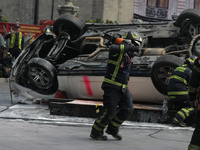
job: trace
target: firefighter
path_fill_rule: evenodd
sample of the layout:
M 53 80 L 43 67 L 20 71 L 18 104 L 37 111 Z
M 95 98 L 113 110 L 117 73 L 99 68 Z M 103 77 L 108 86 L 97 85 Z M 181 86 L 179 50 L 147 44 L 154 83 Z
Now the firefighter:
M 1 47 L 0 58 L 0 73 L 2 77 L 8 78 L 10 76 L 10 72 L 12 65 L 12 57 L 10 53 L 8 52 L 7 51 L 6 45 L 2 45 Z
M 196 104 L 198 108 L 196 119 L 196 122 L 195 129 L 192 136 L 191 141 L 188 147 L 188 150 L 200 150 L 200 95 L 199 90 L 198 92 L 200 85 L 199 87 L 200 79 L 200 56 L 195 60 L 194 64 L 191 79 L 189 83 L 189 94 L 191 103 L 194 105 Z
M 184 127 L 186 126 L 186 123 L 183 122 L 194 113 L 195 113 L 195 111 L 194 107 L 191 107 L 190 103 L 190 99 L 188 89 L 188 84 L 191 76 L 192 70 L 191 70 L 194 63 L 195 57 L 191 57 L 186 60 L 185 64 L 180 67 L 175 68 L 170 77 L 170 79 L 167 90 L 169 92 L 167 92 L 169 99 L 169 107 L 174 106 L 176 106 L 173 108 L 179 110 L 174 117 L 172 123 L 179 126 Z
M 22 32 L 20 32 L 20 25 L 18 24 L 17 23 L 14 27 L 14 32 L 12 29 L 10 33 L 5 36 L 5 39 L 11 38 L 10 39 L 9 52 L 11 53 L 12 57 L 16 59 L 24 48 L 24 38 Z
M 118 134 L 120 125 L 132 115 L 133 109 L 132 97 L 129 91 L 127 86 L 129 77 L 129 73 L 131 65 L 131 57 L 133 57 L 133 53 L 139 49 L 131 43 L 138 44 L 137 47 L 142 42 L 142 38 L 140 36 L 137 32 L 129 31 L 124 38 L 125 39 L 119 38 L 113 38 L 113 42 L 114 44 L 110 46 L 109 51 L 109 57 L 107 65 L 107 70 L 101 87 L 104 91 L 103 99 L 103 103 L 105 110 L 102 116 L 100 117 L 94 122 L 90 136 L 92 138 L 98 140 L 107 140 L 107 136 L 103 135 L 104 130 L 107 126 L 106 133 L 112 135 L 115 139 L 120 140 L 123 138 Z M 117 112 L 117 106 L 119 106 L 119 110 Z M 126 39 L 130 39 L 132 41 L 126 40 Z

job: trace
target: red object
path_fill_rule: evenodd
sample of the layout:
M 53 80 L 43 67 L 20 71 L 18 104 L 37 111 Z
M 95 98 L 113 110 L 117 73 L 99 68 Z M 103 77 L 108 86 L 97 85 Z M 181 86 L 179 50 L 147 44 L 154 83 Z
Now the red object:
M 66 97 L 64 93 L 60 90 L 57 90 L 56 93 L 55 98 L 67 99 L 66 98 Z
M 88 95 L 92 96 L 93 94 L 90 84 L 89 78 L 87 76 L 83 76 L 83 78 L 86 88 Z
M 115 40 L 115 44 L 120 45 L 122 43 L 123 39 L 122 38 L 118 38 Z
M 48 25 L 53 25 L 54 21 L 55 20 L 42 20 L 41 22 L 40 20 L 40 25 L 23 24 L 19 24 L 20 26 L 20 31 L 23 33 L 24 37 L 29 33 L 31 32 L 30 36 L 31 35 L 33 35 L 32 41 L 33 40 L 39 36 L 39 35 L 43 33 L 43 29 Z M 3 36 L 5 36 L 4 30 L 4 26 L 5 28 L 8 33 L 12 30 L 10 29 L 14 30 L 14 25 L 15 27 L 16 23 L 10 23 L 4 22 L 0 22 L 0 34 Z

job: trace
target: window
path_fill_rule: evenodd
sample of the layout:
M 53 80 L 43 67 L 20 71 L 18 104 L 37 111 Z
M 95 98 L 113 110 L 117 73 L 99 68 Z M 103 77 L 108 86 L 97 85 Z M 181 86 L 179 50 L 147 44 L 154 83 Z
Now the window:
M 161 8 L 168 8 L 168 0 L 148 0 L 147 2 L 147 6 Z
M 194 8 L 196 9 L 200 9 L 200 0 L 195 0 L 194 3 Z
M 167 18 L 168 16 L 168 4 L 169 0 L 147 0 L 146 15 L 146 16 L 156 18 Z

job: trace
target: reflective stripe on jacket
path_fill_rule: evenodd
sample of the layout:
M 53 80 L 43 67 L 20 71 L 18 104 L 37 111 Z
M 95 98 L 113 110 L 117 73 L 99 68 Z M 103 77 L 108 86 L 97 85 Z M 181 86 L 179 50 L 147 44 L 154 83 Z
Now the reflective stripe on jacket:
M 174 95 L 188 95 L 188 83 L 190 79 L 192 71 L 191 70 L 187 65 L 183 65 L 183 66 L 175 68 L 175 69 L 170 77 L 170 80 L 168 86 L 168 94 L 169 96 Z
M 105 85 L 109 85 L 113 87 L 120 88 L 126 88 L 128 83 L 129 73 L 130 64 L 127 65 L 124 58 L 125 49 L 126 49 L 124 45 L 120 44 L 122 45 L 112 45 L 109 50 L 109 57 L 106 74 L 104 80 L 103 84 Z
M 16 36 L 15 34 L 11 34 L 10 44 L 9 47 L 12 48 L 13 48 L 15 44 Z M 22 41 L 22 34 L 23 33 L 19 32 L 19 37 L 17 38 L 19 38 L 18 42 L 18 46 L 21 51 L 22 47 L 21 48 Z

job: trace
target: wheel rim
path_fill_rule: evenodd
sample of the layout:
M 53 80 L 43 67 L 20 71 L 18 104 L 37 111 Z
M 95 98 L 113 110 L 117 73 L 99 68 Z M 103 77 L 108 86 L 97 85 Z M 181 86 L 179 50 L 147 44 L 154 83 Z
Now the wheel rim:
M 172 73 L 174 69 L 173 67 L 167 66 L 163 66 L 165 67 L 160 67 L 157 72 L 158 78 L 159 81 L 164 84 L 167 85 L 169 84 L 169 80 Z
M 48 73 L 43 70 L 43 69 L 36 67 L 31 67 L 28 71 L 28 73 L 30 81 L 37 85 L 39 87 L 44 87 L 49 88 L 51 86 L 51 82 L 49 78 Z

